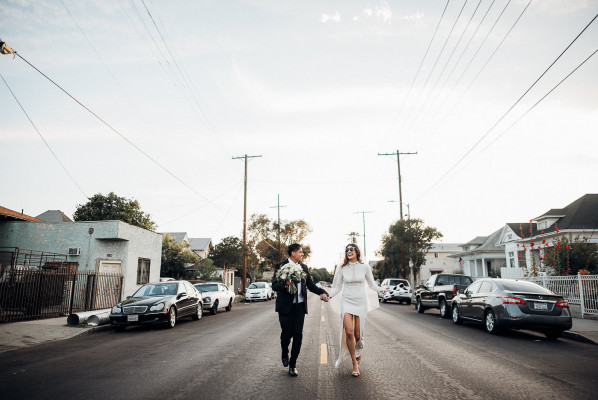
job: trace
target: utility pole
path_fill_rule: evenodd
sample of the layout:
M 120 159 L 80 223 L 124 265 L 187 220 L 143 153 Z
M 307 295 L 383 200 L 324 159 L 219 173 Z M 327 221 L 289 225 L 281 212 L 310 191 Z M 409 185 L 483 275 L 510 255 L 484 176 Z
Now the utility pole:
M 365 220 L 365 214 L 368 213 L 373 213 L 373 211 L 359 211 L 353 213 L 356 214 L 362 213 L 363 223 L 363 238 L 364 246 L 363 244 L 364 249 L 363 253 L 365 258 L 367 254 L 366 249 L 366 239 Z
M 248 156 L 246 153 L 244 156 L 232 157 L 232 159 L 244 159 L 245 166 L 244 179 L 244 205 L 243 228 L 243 252 L 242 275 L 242 292 L 245 293 L 246 289 L 246 272 L 247 260 L 246 247 L 247 243 L 246 230 L 247 202 L 247 170 L 248 158 L 255 158 L 262 157 L 261 155 L 253 156 Z
M 398 179 L 399 191 L 400 213 L 400 219 L 403 220 L 403 205 L 402 198 L 401 181 L 400 160 L 400 155 L 402 155 L 419 154 L 416 152 L 399 152 L 399 150 L 395 150 L 397 151 L 393 153 L 378 153 L 379 156 L 383 156 L 396 155 L 397 159 L 398 171 Z
M 413 154 L 417 154 L 417 152 L 407 152 L 401 153 L 398 149 L 393 153 L 378 153 L 379 157 L 381 155 L 385 156 L 392 155 L 396 155 L 397 159 L 398 171 L 399 197 L 400 207 L 400 218 L 401 222 L 404 218 L 403 213 L 403 208 L 401 182 L 400 159 L 400 155 L 404 154 L 405 155 Z M 405 252 L 403 246 L 401 246 L 401 260 L 402 274 L 402 278 L 406 279 L 406 267 Z M 413 281 L 412 285 L 413 288 Z
M 280 229 L 281 231 L 280 224 L 280 208 L 283 208 L 287 206 L 285 205 L 281 206 L 280 203 L 280 197 L 278 193 L 277 198 L 277 206 L 272 206 L 269 208 L 277 208 L 278 210 L 278 248 L 279 262 L 282 261 L 281 241 L 280 236 Z

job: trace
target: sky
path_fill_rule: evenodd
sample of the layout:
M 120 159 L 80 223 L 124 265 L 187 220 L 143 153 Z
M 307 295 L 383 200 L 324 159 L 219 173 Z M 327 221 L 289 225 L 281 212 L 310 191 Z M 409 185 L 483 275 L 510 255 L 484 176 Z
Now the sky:
M 528 221 L 553 208 L 561 208 L 587 193 L 598 193 L 598 55 L 588 59 L 598 47 L 598 9 L 598 0 L 469 0 L 373 1 L 159 1 L 155 0 L 51 1 L 1 0 L 0 5 L 0 38 L 19 54 L 0 56 L 0 168 L 2 179 L 0 205 L 34 216 L 53 208 L 70 215 L 93 194 L 110 192 L 136 200 L 158 225 L 158 232 L 187 232 L 190 237 L 211 237 L 215 245 L 226 236 L 242 237 L 244 161 L 234 157 L 259 156 L 248 160 L 247 213 L 277 218 L 277 195 L 282 220 L 305 219 L 313 230 L 304 243 L 311 245 L 310 267 L 332 269 L 343 255 L 349 232 L 358 232 L 368 260 L 377 259 L 383 233 L 400 217 L 397 159 L 392 153 L 416 153 L 400 155 L 403 213 L 441 231 L 443 243 L 464 243 L 478 236 L 487 236 L 507 223 Z

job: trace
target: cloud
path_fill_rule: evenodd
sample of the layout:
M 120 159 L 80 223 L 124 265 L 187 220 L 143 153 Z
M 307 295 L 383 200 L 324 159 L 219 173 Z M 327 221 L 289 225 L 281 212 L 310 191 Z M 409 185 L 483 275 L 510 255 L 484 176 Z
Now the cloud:
M 363 10 L 362 14 L 367 18 L 375 18 L 381 20 L 386 24 L 391 25 L 392 15 L 392 11 L 388 2 L 383 1 L 378 5 L 373 8 L 368 6 Z
M 322 23 L 326 23 L 330 21 L 332 21 L 338 23 L 341 21 L 341 16 L 338 11 L 334 15 L 330 15 L 325 13 L 323 13 L 320 20 Z
M 404 21 L 405 20 L 409 20 L 410 21 L 422 19 L 422 18 L 426 15 L 418 11 L 413 15 L 407 15 L 403 16 Z

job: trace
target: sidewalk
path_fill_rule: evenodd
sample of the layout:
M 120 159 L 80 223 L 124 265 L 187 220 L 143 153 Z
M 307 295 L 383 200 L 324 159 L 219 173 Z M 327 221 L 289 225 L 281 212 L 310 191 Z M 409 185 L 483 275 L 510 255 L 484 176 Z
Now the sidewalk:
M 66 339 L 82 334 L 111 329 L 110 325 L 105 325 L 93 327 L 88 325 L 68 326 L 66 321 L 67 317 L 18 322 L 0 324 L 0 353 L 3 352 L 49 342 Z M 598 320 L 594 319 L 586 319 L 574 318 L 572 329 L 563 333 L 562 338 L 588 343 L 598 344 Z

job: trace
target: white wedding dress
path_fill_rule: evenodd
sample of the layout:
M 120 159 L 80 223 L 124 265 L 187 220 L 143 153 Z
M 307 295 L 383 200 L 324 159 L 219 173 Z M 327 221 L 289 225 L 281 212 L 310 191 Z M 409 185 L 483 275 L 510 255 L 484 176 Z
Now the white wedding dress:
M 362 356 L 364 341 L 364 329 L 367 313 L 371 310 L 379 307 L 377 293 L 383 290 L 375 284 L 370 266 L 365 263 L 355 262 L 351 262 L 343 267 L 337 267 L 330 294 L 330 304 L 333 310 L 338 313 L 341 318 L 340 347 L 339 356 L 334 367 L 338 367 L 341 361 L 350 355 L 346 343 L 343 324 L 344 320 L 344 314 L 349 313 L 359 317 L 360 323 L 360 340 L 356 344 L 356 357 Z M 338 292 L 342 293 L 339 300 Z M 371 290 L 368 290 L 367 285 Z

